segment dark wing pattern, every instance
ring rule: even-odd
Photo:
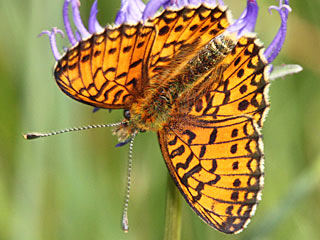
[[[108,27],[101,33],[93,34],[89,39],[80,41],[78,45],[68,50],[61,60],[57,62],[54,73],[58,85],[67,95],[76,100],[96,107],[107,108],[129,108],[136,97],[141,96],[145,86],[149,84],[159,68],[166,66],[183,45],[198,41],[198,47],[204,46],[213,38],[223,32],[228,25],[226,10],[220,7],[213,8],[202,6],[195,8],[183,8],[179,10],[165,10],[157,17],[143,24],[131,25],[123,24],[117,27]]]
[[[74,47],[68,50],[64,56],[57,63],[54,74],[58,85],[65,93],[74,99],[79,101],[96,107],[117,109],[118,108],[129,108],[134,98],[140,94],[147,80],[143,75],[146,71],[150,50],[153,45],[156,34],[154,27],[150,26],[144,26],[140,23],[133,26],[124,24],[114,28],[108,27],[101,33],[92,35],[89,39],[82,41]]]
[[[61,60],[57,62],[54,73],[58,85],[67,95],[76,100],[96,107],[107,108],[129,108],[136,97],[142,96],[145,86],[151,84],[157,71],[168,65],[170,61],[179,51],[183,46],[197,41],[197,47],[200,48],[206,44],[213,38],[223,32],[228,25],[226,8],[218,7],[212,8],[202,5],[196,8],[183,8],[179,10],[165,10],[158,16],[148,21],[144,24],[131,25],[123,24],[117,27],[108,27],[101,33],[93,34],[89,39],[80,41],[78,45],[68,50]]]
[[[205,5],[201,5],[198,7],[186,7],[179,10],[173,10],[167,9],[158,16],[148,21],[157,28],[158,34],[154,45],[151,51],[150,64],[148,74],[151,84],[159,79],[153,78],[161,69],[165,69],[171,64],[171,60],[179,53],[179,51],[184,49],[184,46],[191,45],[197,40],[197,48],[194,49],[194,55],[198,54],[196,50],[203,48],[210,40],[223,33],[229,25],[228,14],[226,7],[219,6],[214,8]],[[192,58],[191,54],[188,59]]]
[[[265,78],[268,70],[266,62],[262,54],[262,47],[253,36],[240,39],[235,47],[220,64],[225,64],[222,80],[219,85],[213,84],[214,88],[209,90],[206,94],[194,101],[183,114],[177,109],[177,114],[172,116],[169,122],[158,134],[162,152],[170,173],[186,200],[196,213],[207,223],[220,231],[227,233],[238,233],[247,225],[255,211],[256,206],[260,198],[263,182],[264,171],[263,166],[263,145],[260,130],[263,120],[263,116],[268,105],[266,100],[268,82]],[[180,100],[188,103],[187,99]]]
[[[254,35],[251,35],[240,38],[236,46],[232,51],[219,65],[224,65],[220,84],[211,89],[190,107],[188,114],[202,120],[210,120],[227,118],[245,114],[253,118],[261,128],[266,113],[269,106],[268,99],[268,91],[269,81],[265,78],[269,73],[269,67],[263,53],[264,50],[261,43]]]

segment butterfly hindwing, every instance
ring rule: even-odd
[[[223,120],[212,121],[211,123],[202,124],[195,119],[191,120],[186,124],[186,120],[180,119],[165,128],[158,133],[162,153],[171,175],[186,200],[193,209],[204,221],[218,230],[227,233],[235,233],[241,231],[247,224],[254,213],[257,204],[260,198],[260,193],[263,183],[263,147],[259,128],[253,119],[247,116],[242,116]]]
[[[267,97],[268,95],[269,80],[268,82],[269,67],[263,55],[263,48],[261,44],[255,36],[245,36],[239,39],[234,49],[223,60],[219,65],[224,65],[224,70],[222,74],[220,84],[208,90],[206,94],[196,101],[192,106],[188,114],[197,117],[202,120],[206,120],[221,119],[238,115],[249,115],[255,119],[259,126],[263,125],[264,116],[269,105]],[[212,79],[213,83],[216,80]]]
[[[219,75],[216,73],[206,80],[211,82],[211,87],[200,96],[194,96],[190,99],[177,99],[177,103],[173,111],[173,115],[163,129],[158,132],[162,153],[171,175],[185,198],[194,211],[206,222],[220,231],[228,233],[234,233],[239,232],[247,225],[255,211],[263,185],[263,147],[260,130],[267,107],[268,69],[267,64],[262,54],[264,49],[254,36],[245,36],[240,38],[232,50],[226,55],[215,69],[219,69],[219,64],[223,70]]]

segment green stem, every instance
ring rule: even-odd
[[[181,236],[181,213],[180,196],[179,191],[175,185],[170,175],[168,173],[167,185],[166,208],[165,225],[165,229],[164,240],[180,240]]]

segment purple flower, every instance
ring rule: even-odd
[[[282,47],[285,40],[287,29],[287,21],[289,12],[291,12],[291,9],[289,5],[289,0],[279,0],[279,6],[273,6],[269,7],[270,15],[272,9],[276,10],[280,14],[281,20],[281,25],[275,37],[272,42],[267,48],[264,54],[270,64],[275,59],[280,51]],[[239,38],[246,33],[250,32],[254,32],[255,27],[257,19],[259,8],[257,2],[254,0],[247,0],[247,6],[239,18],[227,29],[231,32],[237,32]]]
[[[160,8],[180,8],[186,6],[195,6],[204,3],[214,6],[215,4],[224,5],[223,0],[150,0],[146,5],[140,0],[121,0],[121,7],[115,19],[115,24],[119,25],[123,23],[136,23],[140,21],[145,21],[149,18],[154,16],[158,12]],[[90,13],[88,25],[88,30],[84,25],[81,18],[79,10],[80,4],[80,0],[65,0],[63,7],[63,17],[66,34],[72,46],[77,44],[81,40],[87,38],[92,34],[103,30],[96,18],[97,12],[97,0],[93,4]],[[266,49],[265,56],[270,64],[273,61],[279,53],[283,45],[286,36],[288,15],[291,10],[289,4],[289,0],[279,0],[279,6],[271,6],[268,11],[275,10],[279,13],[281,20],[281,25],[275,37],[270,45]],[[246,33],[253,32],[256,24],[259,8],[256,0],[247,0],[247,6],[239,18],[234,23],[229,26],[228,31],[233,33],[234,31],[239,38]],[[52,31],[43,31],[40,35],[46,34],[49,35],[52,52],[56,60],[60,60],[61,56],[56,45],[55,36],[58,33],[63,36],[63,32],[57,28],[53,28]],[[77,31],[74,31],[71,27],[68,11],[71,6],[72,10],[72,18]]]

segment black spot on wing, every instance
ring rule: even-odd
[[[249,104],[250,103],[246,100],[244,100],[240,102],[238,106],[238,110],[243,111],[244,111],[248,108]]]
[[[206,147],[207,146],[203,145],[202,144],[199,156],[201,158],[205,155],[206,151]]]
[[[237,144],[235,144],[231,146],[230,152],[233,154],[235,154],[237,151]]]
[[[231,200],[237,201],[239,197],[239,192],[235,191],[233,192],[232,192],[231,196]]]
[[[201,165],[196,165],[196,166],[192,168],[192,169],[185,173],[181,179],[182,184],[186,186],[188,186],[188,181],[187,181],[189,177],[190,177],[194,174],[200,172],[202,168]]]
[[[215,177],[216,178],[206,183],[207,184],[211,186],[216,184],[221,178],[219,174],[218,176],[216,173]]]
[[[237,161],[233,162],[232,167],[233,170],[237,170],[239,167],[239,163],[240,162]]]
[[[123,49],[123,53],[129,52],[131,50],[132,46],[128,46],[124,48]]]
[[[238,129],[233,129],[232,132],[231,137],[234,138],[238,136]]]
[[[217,167],[217,163],[216,159],[213,159],[209,161],[213,162],[212,163],[211,169],[207,170],[211,173],[214,173],[216,171]]]
[[[117,49],[116,48],[112,48],[110,49],[109,49],[108,53],[111,54],[115,53]]]
[[[162,27],[159,31],[159,36],[162,36],[168,33],[169,31],[169,26],[166,25]]]
[[[84,56],[83,56],[81,60],[82,63],[86,62],[90,59],[90,55],[89,54]]]
[[[217,135],[217,128],[214,128],[211,133],[210,136],[210,138],[208,144],[213,144],[215,142]]]
[[[241,185],[241,181],[239,179],[235,179],[237,180],[234,180],[233,185],[235,187],[239,187]]]
[[[170,157],[171,158],[176,158],[174,157],[179,156],[181,155],[185,152],[185,148],[184,145],[181,145],[181,146],[171,152]]]
[[[247,91],[247,86],[245,84],[241,86],[240,89],[240,93],[243,94]]]
[[[188,136],[189,137],[188,142],[189,145],[191,145],[193,140],[195,139],[196,135],[196,134],[189,130],[185,130],[183,133],[183,134]]]
[[[142,64],[142,59],[140,59],[136,61],[132,63],[131,63],[129,67],[130,69],[135,67],[139,65],[141,62]],[[120,64],[121,64],[121,63],[120,62]]]
[[[172,146],[176,144],[177,143],[177,139],[178,139],[176,135],[173,140],[169,141],[168,144]]]
[[[176,165],[176,168],[175,166],[177,173],[180,168],[185,169],[189,168],[190,163],[192,160],[194,156],[195,155],[191,152],[187,158],[185,162],[186,163],[183,163],[181,162]]]

